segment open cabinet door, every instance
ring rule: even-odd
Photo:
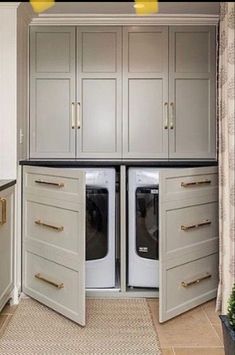
[[[159,245],[160,276],[159,295],[159,321],[163,322],[176,316],[215,297],[217,292],[218,278],[218,202],[217,167],[207,167],[201,168],[164,169],[160,171],[159,194],[159,228],[160,232]]]
[[[23,292],[33,298],[81,325],[85,326],[85,172],[77,170],[36,167],[25,167],[23,177]]]

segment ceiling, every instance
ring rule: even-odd
[[[50,9],[44,12],[41,16],[44,14],[48,15],[51,14],[134,14],[135,10],[133,7],[134,1],[132,2],[58,2]],[[219,14],[219,2],[163,2],[159,1],[159,13],[166,14],[207,14],[215,15]]]

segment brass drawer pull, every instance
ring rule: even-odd
[[[1,208],[1,216],[0,225],[2,225],[6,223],[6,199],[4,198],[0,198]]]
[[[188,287],[192,285],[197,284],[204,280],[208,279],[212,277],[212,274],[208,272],[205,273],[197,276],[196,277],[189,281],[185,281],[181,282],[181,285],[186,288],[187,287]]]
[[[80,112],[80,102],[77,102],[77,129],[80,129],[81,127]]]
[[[40,220],[36,220],[35,223],[35,224],[45,227],[52,229],[58,232],[62,232],[64,229],[64,227],[62,226],[58,226],[52,225],[45,223]]]
[[[40,184],[49,185],[54,186],[59,188],[64,187],[64,183],[48,182],[49,181],[39,180],[35,180],[35,183]]]
[[[75,129],[75,104],[76,103],[72,102],[71,115],[72,125],[72,129]]]
[[[181,225],[181,230],[186,231],[191,229],[195,229],[201,227],[209,225],[211,225],[212,222],[210,220],[206,220],[200,223],[189,225]]]
[[[166,101],[164,104],[165,114],[165,118],[164,129],[168,129],[168,104]]]
[[[186,182],[181,182],[181,186],[184,187],[197,186],[207,184],[211,184],[211,180],[205,179],[207,180],[196,181],[185,183]]]
[[[35,278],[36,278],[45,282],[59,289],[65,288],[64,287],[64,283],[57,282],[49,277],[46,276],[40,273],[36,273],[38,274],[35,274]]]

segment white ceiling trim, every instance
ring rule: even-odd
[[[144,16],[139,16],[131,14],[126,15],[114,14],[107,15],[97,14],[88,14],[90,15],[82,14],[44,14],[37,17],[33,18],[30,25],[57,25],[61,26],[72,25],[74,26],[79,25],[115,25],[113,26],[122,25],[217,25],[219,20],[219,15],[206,15],[198,14],[200,15],[190,14],[160,14]]]

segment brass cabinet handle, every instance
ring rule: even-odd
[[[75,102],[72,102],[71,114],[72,120],[72,129],[75,129]]]
[[[185,288],[195,284],[197,284],[204,280],[208,279],[212,277],[212,274],[208,272],[203,273],[205,274],[201,274],[196,276],[190,280],[186,281],[182,281],[181,284]]]
[[[170,103],[171,109],[171,116],[170,129],[174,129],[174,103],[172,102]]]
[[[212,222],[208,220],[206,220],[204,221],[196,224],[188,225],[181,225],[181,230],[185,231],[198,228],[201,227],[209,225],[211,225]]]
[[[64,183],[63,182],[61,183],[52,182],[41,180],[35,180],[35,183],[40,184],[49,185],[54,186],[60,188],[64,187]]]
[[[164,111],[165,115],[165,120],[164,129],[168,129],[168,103],[166,102],[164,103],[164,107],[165,113]]]
[[[46,227],[54,230],[58,232],[62,232],[64,229],[64,227],[62,226],[58,226],[52,225],[45,223],[40,220],[35,220],[35,224],[39,225],[40,226]]]
[[[195,181],[190,182],[184,183],[186,182],[181,182],[181,186],[184,187],[197,186],[207,184],[211,184],[211,180],[209,180],[205,179],[207,180]]]
[[[45,282],[59,289],[65,288],[64,287],[64,283],[61,283],[56,281],[51,278],[44,275],[40,273],[38,273],[34,275],[35,277],[36,278]]]
[[[80,102],[77,102],[77,129],[80,129],[81,128],[80,113]]]
[[[2,225],[6,223],[6,206],[7,208],[6,204],[7,206],[6,199],[4,198],[0,198],[1,208],[1,216],[0,225]]]

